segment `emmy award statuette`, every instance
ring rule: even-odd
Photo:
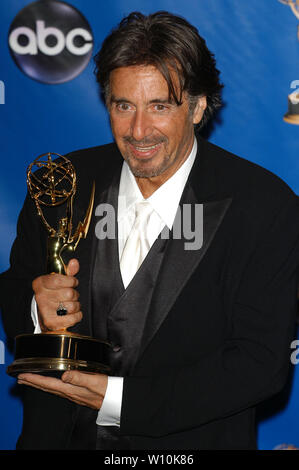
[[[92,187],[90,200],[84,220],[79,223],[74,233],[72,229],[73,205],[77,182],[74,167],[66,157],[53,153],[47,153],[38,157],[27,169],[27,184],[30,195],[34,201],[39,215],[48,232],[47,255],[47,273],[55,273],[66,274],[66,267],[62,256],[63,252],[75,250],[81,238],[86,238],[91,218],[94,200],[95,186]],[[16,337],[15,342],[15,360],[7,369],[7,373],[12,376],[16,376],[20,373],[25,372],[44,373],[48,375],[74,369],[89,372],[107,373],[111,369],[105,363],[106,354],[109,347],[109,343],[75,333],[66,330],[52,331],[36,334],[23,334]],[[41,206],[54,207],[66,203],[66,215],[58,220],[57,229],[52,228],[46,220]],[[67,311],[62,304],[57,308],[57,315],[65,315]],[[59,159],[52,160],[52,156],[59,157]]]

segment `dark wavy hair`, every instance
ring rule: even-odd
[[[207,107],[199,124],[200,128],[204,126],[213,114],[215,110],[221,106],[221,90],[223,86],[220,82],[219,77],[220,73],[216,67],[214,56],[207,47],[205,41],[198,33],[197,29],[183,18],[164,11],[160,11],[146,16],[139,12],[133,12],[122,20],[104,41],[100,50],[95,57],[95,75],[107,102],[109,94],[109,79],[111,71],[117,68],[138,65],[153,65],[161,72],[168,85],[169,95],[179,106],[182,102],[182,95],[184,91],[188,94],[190,110],[193,110],[199,96],[205,95],[207,99]],[[179,79],[180,89],[176,92],[172,77],[171,70],[175,71]]]

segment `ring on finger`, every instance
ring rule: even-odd
[[[67,310],[63,303],[61,302],[60,302],[58,307],[56,311],[57,315],[60,316],[65,316],[67,314]]]

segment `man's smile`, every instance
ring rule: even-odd
[[[139,146],[128,143],[130,152],[134,157],[138,158],[147,159],[152,157],[159,152],[160,149],[163,143],[159,143],[147,146]]]

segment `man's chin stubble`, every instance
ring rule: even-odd
[[[142,164],[138,167],[134,165],[132,165],[132,160],[136,160],[134,158],[130,157],[126,158],[126,161],[135,177],[144,178],[151,178],[159,176],[167,170],[169,166],[168,164],[169,160],[169,156],[167,156],[162,163],[162,164],[155,168],[150,168],[148,169],[142,168]]]

